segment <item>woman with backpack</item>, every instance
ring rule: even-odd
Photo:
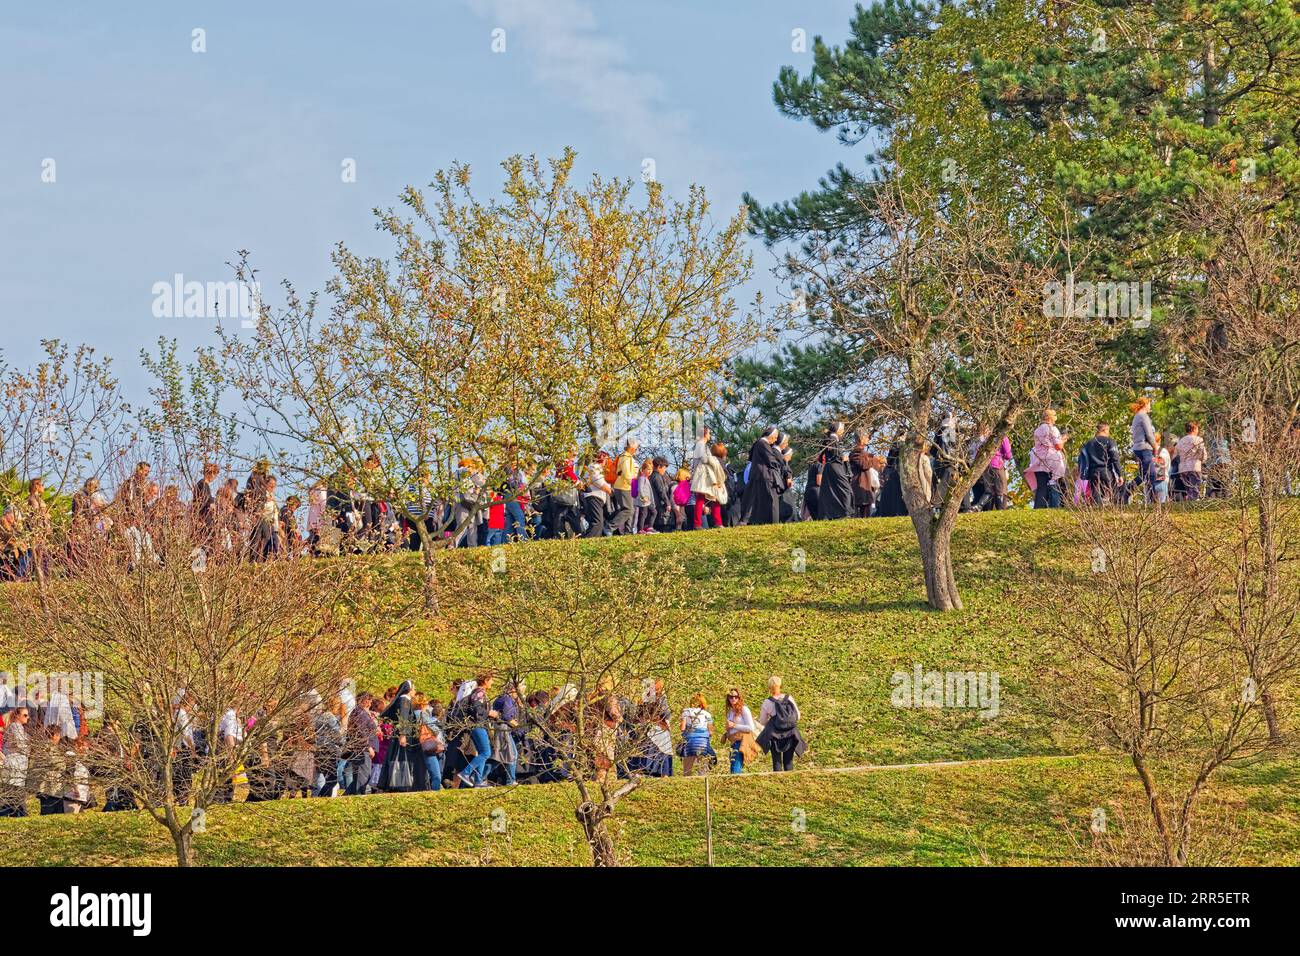
[[[488,731],[488,722],[499,719],[499,714],[491,708],[489,694],[495,676],[491,671],[479,674],[472,690],[462,698],[460,716],[468,728],[470,741],[476,753],[469,761],[452,779],[453,788],[487,786],[487,762],[493,751]]]
[[[717,758],[710,741],[714,720],[707,708],[707,702],[702,693],[696,693],[691,699],[691,706],[682,710],[680,727],[682,738],[678,753],[683,759],[683,775],[690,776],[699,757]]]
[[[759,723],[764,726],[757,739],[758,745],[772,756],[773,772],[791,771],[794,765],[794,758],[806,752],[807,746],[798,729],[800,712],[792,697],[781,690],[782,682],[779,676],[771,676],[768,682],[769,696],[764,702],[760,710]]]

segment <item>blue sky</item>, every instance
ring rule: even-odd
[[[746,190],[773,202],[810,187],[837,160],[861,165],[862,157],[809,125],[781,117],[771,102],[771,85],[781,64],[808,69],[812,55],[791,51],[792,30],[842,43],[854,8],[850,0],[640,3],[588,0],[427,0],[423,2],[249,2],[15,3],[0,14],[0,298],[6,314],[0,345],[10,365],[34,360],[42,337],[84,342],[114,357],[130,394],[140,397],[139,350],[166,334],[187,348],[211,341],[211,320],[154,317],[152,285],[181,272],[187,280],[224,281],[237,249],[250,249],[265,288],[288,276],[303,290],[323,286],[330,248],[339,239],[367,254],[387,251],[373,229],[372,208],[392,204],[404,184],[423,184],[454,159],[471,163],[483,193],[499,182],[497,162],[514,152],[556,155],[568,144],[579,150],[580,173],[639,177],[644,158],[653,158],[658,179],[676,196],[692,182],[704,185],[720,216],[735,208]],[[756,246],[756,288],[774,294],[770,254]],[[356,160],[356,182],[342,182],[343,160]],[[493,29],[505,30],[505,52],[492,52]],[[203,29],[207,52],[192,52],[194,29]],[[46,159],[55,160],[55,183],[41,182]]]

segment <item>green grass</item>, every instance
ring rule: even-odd
[[[786,525],[582,542],[537,542],[505,547],[507,562],[554,561],[557,550],[577,548],[585,555],[607,555],[611,573],[652,573],[661,562],[680,561],[692,578],[708,583],[716,596],[698,615],[698,627],[713,634],[711,656],[690,681],[667,688],[675,711],[696,691],[702,691],[717,712],[727,686],[738,685],[752,702],[764,698],[767,676],[778,673],[803,710],[803,729],[811,745],[808,766],[837,766],[1069,753],[1078,749],[1044,714],[1053,643],[1045,632],[1041,604],[1051,584],[1048,571],[1087,568],[1086,556],[1064,553],[1061,532],[1070,528],[1060,515],[1009,512],[964,516],[956,535],[957,574],[966,610],[941,616],[928,611],[914,534],[907,519],[879,519]],[[434,696],[442,696],[451,678],[470,674],[468,624],[453,605],[438,626],[418,628],[373,657],[362,676],[362,686],[379,690],[409,677]],[[926,669],[996,672],[1000,675],[1000,715],[989,721],[970,711],[902,710],[891,705],[891,675],[919,663]],[[387,560],[384,587],[413,587],[419,571],[412,555]],[[489,575],[487,549],[452,554],[449,560],[477,564]],[[804,571],[793,570],[800,555]]]
[[[1128,764],[1111,757],[1068,757],[1092,749],[1050,718],[1053,656],[1061,652],[1045,609],[1064,576],[1087,573],[1088,557],[1067,514],[1016,511],[962,516],[953,544],[964,611],[940,615],[927,611],[915,537],[906,519],[808,523],[713,532],[506,546],[505,588],[517,562],[553,562],[571,553],[606,557],[611,574],[646,573],[676,561],[715,595],[697,618],[712,635],[713,654],[698,671],[667,690],[676,711],[695,690],[704,692],[718,713],[724,688],[736,683],[755,702],[764,696],[767,675],[778,673],[802,707],[809,773],[713,777],[715,862],[722,864],[1060,864],[1099,861],[1086,847],[1088,815],[1098,806],[1114,806],[1125,820],[1142,820],[1141,796]],[[572,789],[552,787],[216,807],[196,848],[204,864],[586,863],[586,851],[572,817]],[[1292,765],[1266,764],[1223,772],[1207,798],[1207,817],[1227,830],[1244,863],[1300,864],[1300,772]],[[0,858],[9,863],[170,863],[166,833],[142,814],[92,815],[0,822]],[[704,863],[703,780],[650,781],[619,809],[619,846],[629,863],[670,865]],[[437,621],[422,623],[375,653],[360,675],[362,688],[381,689],[408,677],[440,697],[452,677],[470,674],[471,621],[452,602]],[[996,671],[1000,676],[1000,714],[989,720],[969,711],[895,708],[889,677],[916,664],[928,670]],[[420,577],[416,555],[374,558],[376,608],[417,593]],[[816,768],[1008,758],[1007,762],[942,767],[836,772]],[[487,548],[443,556],[490,576]],[[505,810],[506,833],[491,830],[491,813]],[[790,825],[795,811],[806,813],[807,831],[797,834]]]
[[[1095,758],[1040,758],[960,766],[711,777],[715,865],[1074,865],[1098,863],[1087,828],[1094,808],[1106,807],[1116,830],[1121,819],[1140,819],[1142,802],[1134,781],[1115,760]],[[571,788],[551,786],[223,806],[209,811],[206,832],[196,837],[196,858],[201,865],[586,865],[589,857],[572,817]],[[170,865],[173,861],[166,833],[141,813],[94,814],[0,822],[0,845],[6,865]],[[1300,773],[1295,766],[1266,765],[1227,772],[1208,798],[1207,817],[1230,817],[1243,833],[1233,863],[1300,865]],[[675,778],[648,782],[621,804],[614,830],[623,862],[641,865],[699,865],[707,862],[704,778]]]

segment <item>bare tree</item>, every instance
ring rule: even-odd
[[[1229,562],[1240,597],[1236,610],[1221,609],[1238,635],[1262,629],[1275,633],[1275,642],[1251,638],[1252,666],[1264,673],[1281,653],[1288,599],[1283,594],[1285,565],[1296,558],[1295,549],[1300,537],[1300,498],[1295,497],[1300,471],[1300,225],[1279,213],[1277,188],[1262,183],[1258,188],[1222,188],[1202,193],[1184,206],[1177,224],[1194,239],[1187,268],[1202,278],[1180,312],[1173,331],[1185,357],[1188,383],[1203,388],[1211,396],[1202,427],[1211,445],[1210,491],[1229,500],[1237,514],[1230,520],[1254,524],[1257,541],[1242,540]],[[1274,744],[1283,742],[1269,680],[1261,679],[1262,699]]]
[[[902,436],[899,461],[904,498],[917,536],[925,572],[927,601],[937,611],[962,607],[953,572],[951,537],[962,500],[981,476],[999,444],[1027,411],[1033,412],[1070,395],[1083,379],[1101,370],[1099,343],[1110,331],[1070,298],[1053,297],[1049,290],[1068,281],[1078,267],[1068,230],[1051,210],[1041,210],[1041,235],[1017,236],[1005,220],[967,195],[939,196],[921,187],[883,182],[860,199],[871,224],[831,236],[816,236],[785,265],[788,278],[808,290],[810,308],[824,311],[859,344],[859,358],[871,393],[863,426],[884,427]],[[945,480],[932,484],[921,467],[943,422],[949,440],[936,451]],[[976,436],[985,436],[972,459],[966,450]]]
[[[102,475],[114,468],[134,443],[135,437],[130,427],[130,411],[108,359],[98,358],[92,348],[82,345],[72,348],[59,340],[42,340],[45,357],[31,368],[21,369],[0,365],[0,472],[12,470],[19,479],[43,478],[47,489],[54,494],[70,494],[83,479]]]
[[[201,477],[205,464],[228,460],[238,446],[238,436],[233,423],[222,407],[225,389],[222,372],[211,353],[200,349],[192,362],[182,363],[175,339],[159,338],[156,355],[142,350],[140,356],[143,367],[155,380],[148,390],[151,401],[136,409],[143,436],[152,444],[154,460],[162,467],[177,472],[185,487],[192,488]]]
[[[276,789],[292,770],[301,778],[304,753],[309,763],[313,724],[321,705],[353,671],[358,656],[375,645],[381,630],[399,627],[400,611],[379,621],[361,606],[366,569],[349,561],[275,561],[256,565],[211,555],[207,530],[181,513],[156,510],[146,515],[119,514],[110,533],[92,532],[76,543],[77,560],[71,572],[8,589],[4,624],[27,659],[64,674],[80,675],[98,688],[92,699],[68,702],[82,708],[82,729],[95,725],[87,744],[67,755],[56,745],[34,746],[26,781],[29,788],[48,787],[48,779],[81,766],[103,785],[112,802],[140,807],[171,834],[179,866],[192,864],[194,831],[211,805],[231,799],[237,768],[248,770],[250,788]]]
[[[1156,508],[1119,512],[1109,509],[1076,509],[1081,536],[1080,566],[1091,570],[1069,581],[1053,623],[1065,642],[1063,661],[1056,676],[1057,704],[1064,716],[1103,744],[1127,755],[1141,781],[1165,866],[1188,863],[1199,799],[1221,766],[1263,754],[1271,744],[1259,691],[1293,678],[1300,659],[1293,644],[1284,658],[1273,655],[1267,673],[1249,663],[1260,642],[1272,643],[1272,633],[1256,629],[1235,630],[1238,620],[1229,610],[1234,601],[1256,602],[1257,596],[1235,589],[1239,579],[1232,557],[1251,536],[1246,526],[1216,523],[1212,528]],[[1288,621],[1300,610],[1300,599],[1291,588]],[[1251,609],[1243,619],[1255,621],[1258,613]]]
[[[575,817],[590,848],[594,867],[618,865],[618,855],[609,825],[620,800],[641,785],[643,758],[658,753],[670,732],[664,721],[663,685],[683,677],[705,660],[715,636],[698,626],[698,609],[709,601],[707,591],[691,583],[683,568],[670,566],[643,568],[634,554],[610,560],[558,555],[556,562],[496,562],[495,569],[459,563],[449,574],[471,638],[469,655],[457,663],[478,668],[488,665],[528,690],[545,692],[547,701],[528,710],[524,718],[531,742],[551,755],[576,794]]]

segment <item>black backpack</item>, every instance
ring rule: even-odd
[[[778,738],[787,736],[795,730],[797,723],[797,717],[794,702],[787,696],[780,698],[770,698],[773,704],[773,715],[766,725],[770,735]]]

